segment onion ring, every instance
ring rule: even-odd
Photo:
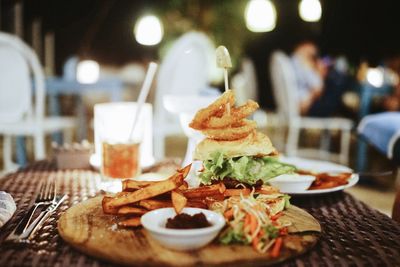
[[[256,128],[257,127],[256,122],[248,120],[244,120],[242,121],[236,125],[232,125],[232,127],[227,127],[223,129],[206,129],[202,130],[203,132],[208,138],[220,141],[224,140],[225,141],[231,141],[241,139],[246,137],[250,134],[253,133]]]
[[[226,114],[226,113],[219,117],[217,116],[208,118],[210,119],[204,123],[205,128],[210,128],[215,129],[220,128],[224,128],[238,122],[254,113],[259,107],[259,106],[255,101],[249,100],[242,106],[236,108],[232,108],[230,114]]]
[[[235,100],[235,95],[233,91],[232,90],[228,90],[222,94],[218,99],[207,107],[199,110],[194,117],[192,121],[189,125],[192,128],[198,130],[202,130],[204,127],[204,122],[206,122],[209,118],[215,116],[217,113],[222,114],[225,109],[225,105],[229,104],[233,107]]]

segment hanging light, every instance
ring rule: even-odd
[[[366,78],[368,83],[369,83],[373,86],[378,88],[382,86],[384,82],[384,77],[383,70],[380,68],[369,68],[367,71]]]
[[[319,0],[301,0],[301,1],[299,5],[299,12],[300,16],[304,21],[309,22],[316,22],[320,20],[322,12],[321,4],[320,4]]]
[[[137,22],[134,29],[135,38],[138,43],[149,46],[158,44],[162,39],[163,35],[163,26],[161,22],[156,16],[152,15],[148,15],[141,17]]]
[[[96,61],[92,60],[84,60],[80,62],[79,62],[77,66],[77,70],[76,77],[79,83],[88,84],[97,82],[99,78],[100,73],[100,69],[99,65]]]
[[[275,28],[276,24],[277,15],[275,7],[271,1],[267,0],[252,0],[248,2],[245,11],[245,16],[246,26],[250,31],[255,32],[267,32],[271,31]]]

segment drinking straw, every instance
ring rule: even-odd
[[[151,62],[149,65],[144,82],[140,91],[140,93],[137,102],[137,107],[136,112],[129,136],[129,140],[133,139],[133,134],[137,124],[140,117],[141,111],[144,104],[149,93],[151,86],[158,64]]]

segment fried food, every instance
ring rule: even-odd
[[[199,110],[196,114],[193,120],[189,125],[191,128],[199,130],[203,129],[204,125],[204,124],[210,117],[223,114],[225,110],[225,106],[228,104],[233,107],[235,100],[235,96],[233,91],[228,89],[225,93],[214,102],[207,107]]]
[[[188,184],[184,181],[190,170],[191,164],[179,170],[167,180],[154,182],[150,181],[146,181],[124,180],[122,183],[124,191],[118,193],[113,196],[103,196],[102,203],[103,213],[118,216],[135,215],[127,219],[123,219],[117,224],[124,227],[135,227],[140,226],[140,216],[151,210],[161,208],[169,207],[173,206],[178,213],[186,206],[201,207],[207,206],[205,202],[201,201],[188,201],[181,191],[182,190],[188,190]]]
[[[148,210],[152,210],[162,208],[172,207],[172,202],[168,200],[163,200],[145,199],[147,200],[142,200],[139,202],[139,206],[140,206],[147,209]]]
[[[118,225],[124,227],[137,227],[141,226],[141,224],[140,217],[133,217],[131,218],[125,219],[118,222]]]
[[[221,141],[232,141],[245,138],[246,137],[250,134],[254,132],[256,128],[257,127],[256,122],[248,120],[244,120],[230,127],[224,129],[223,131],[219,129],[211,129],[203,130],[203,133],[210,138],[214,140]]]
[[[212,185],[199,187],[198,188],[194,188],[182,191],[182,192],[186,198],[191,199],[203,199],[207,197],[211,197],[221,195],[223,196],[223,194],[226,189],[223,183],[220,183]]]
[[[177,188],[183,184],[183,180],[189,172],[191,165],[189,165],[184,168],[180,170],[168,179],[160,182],[153,183],[145,187],[139,189],[133,192],[123,192],[119,194],[115,197],[104,197],[102,202],[103,210],[110,211],[117,207],[135,203],[145,199],[148,199],[153,197],[158,196],[171,191]]]
[[[171,192],[171,196],[172,204],[174,209],[177,214],[181,213],[182,209],[186,206],[187,202],[187,198],[179,191],[177,190],[175,190]]]
[[[122,181],[122,190],[125,191],[134,191],[142,188],[155,183],[157,182],[149,181],[138,181],[127,179],[126,179]]]
[[[317,178],[313,182],[309,189],[309,190],[326,189],[344,185],[348,184],[348,180],[352,177],[352,173],[343,173],[336,175],[331,175],[328,173],[320,173],[314,176]]]
[[[117,212],[118,215],[141,215],[145,214],[148,210],[140,207],[124,206],[120,208],[119,208]]]
[[[237,108],[235,108],[231,109],[231,113],[229,114],[225,113],[220,117],[216,116],[214,117],[210,117],[209,120],[204,123],[206,129],[211,128],[211,129],[215,129],[224,128],[230,126],[239,122],[243,119],[249,116],[256,111],[259,107],[258,103],[254,102],[256,101],[249,100],[244,105]]]
[[[171,191],[180,186],[183,182],[183,177],[181,173],[177,173],[170,179],[153,184],[146,187],[124,195],[119,197],[112,198],[104,204],[110,207],[118,207],[134,203],[144,199],[147,199]],[[104,197],[103,202],[104,202]]]
[[[259,106],[255,101],[249,100],[243,105],[238,107],[234,107],[235,96],[232,90],[228,90],[218,99],[207,107],[198,111],[189,125],[192,128],[201,131],[209,140],[224,141],[233,141],[240,140],[252,135],[255,131],[257,126],[255,122],[245,119],[259,108]]]

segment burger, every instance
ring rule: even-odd
[[[278,154],[267,135],[257,131],[255,122],[247,119],[258,107],[257,103],[250,100],[242,106],[234,107],[235,97],[232,90],[228,90],[219,98],[213,103],[204,109],[198,111],[189,126],[201,132],[207,137],[197,145],[194,155],[194,160],[202,161],[203,168],[199,172],[200,183],[208,185],[214,183],[223,182],[228,188],[232,188],[236,187],[240,184],[247,187],[259,186],[268,182],[268,180],[282,174],[291,173],[295,171],[295,167],[291,165],[280,162],[278,158]]]

